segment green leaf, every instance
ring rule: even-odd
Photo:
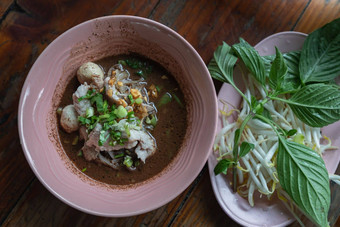
[[[228,83],[234,86],[235,86],[233,79],[233,69],[238,58],[231,54],[230,55],[231,48],[229,45],[224,42],[221,46],[218,46],[214,53],[214,57],[213,58],[210,62],[208,66],[209,71],[212,77],[220,81]]]
[[[230,166],[234,163],[232,160],[228,159],[223,159],[219,161],[215,167],[214,170],[215,175],[217,175],[221,173],[227,174],[227,169],[231,167]]]
[[[282,93],[289,93],[296,90],[297,89],[301,86],[301,83],[299,75],[299,69],[300,51],[293,51],[286,53],[282,54],[283,57],[285,61],[287,68],[287,73],[284,77],[281,85]],[[271,68],[271,65],[275,58],[275,55],[271,55],[269,56],[264,56],[262,57],[264,61],[265,65],[265,71],[268,76]]]
[[[292,136],[296,134],[297,132],[297,130],[296,129],[293,129],[289,130],[286,134],[286,136]]]
[[[335,122],[340,119],[340,91],[338,86],[326,84],[312,84],[306,86],[302,88],[297,92],[288,100],[280,100],[283,101],[288,102],[294,113],[300,120],[309,125],[313,127],[322,127]]]
[[[181,108],[184,108],[184,106],[179,97],[174,93],[172,93],[172,96],[177,103],[178,103]]]
[[[233,45],[232,47],[236,54],[243,62],[249,71],[250,71],[257,81],[264,85],[266,80],[265,73],[265,67],[263,59],[261,57],[255,49],[248,43],[244,40],[245,39],[240,38],[240,43]]]
[[[91,120],[81,116],[78,116],[78,121],[83,125],[87,125],[91,123]]]
[[[328,224],[327,217],[330,204],[330,197],[329,176],[323,160],[316,152],[305,146],[294,142],[287,141],[281,137],[279,137],[279,144],[277,160],[277,168],[279,181],[282,187],[288,194],[291,198],[304,213],[308,217],[320,226],[327,226]]]
[[[286,75],[284,78],[283,85],[280,87],[284,90],[283,91],[288,93],[297,89],[302,85],[300,79],[299,74],[299,70],[298,66],[299,66],[300,55],[300,51],[293,51],[295,52],[291,52],[284,54],[283,54],[288,70]]]
[[[124,157],[124,159],[123,164],[127,167],[129,168],[130,167],[133,165],[133,162],[131,157],[127,155],[127,156]]]
[[[257,114],[262,114],[263,110],[264,112],[264,107],[262,103],[257,100],[256,97],[255,98],[252,94],[251,96],[251,110]]]
[[[272,120],[272,118],[270,113],[265,107],[263,111],[261,114],[263,116],[270,120]]]
[[[301,80],[304,84],[310,82],[326,82],[331,80],[335,78],[340,75],[340,18],[316,30],[309,35],[305,41],[302,49],[301,54],[299,66],[300,76]]]
[[[84,99],[89,99],[93,96],[91,95],[96,92],[95,89],[90,89],[92,90],[88,90],[86,95],[82,96],[83,97],[78,98],[78,102],[79,102]]]
[[[276,56],[271,66],[270,72],[269,75],[269,85],[272,89],[276,90],[280,90],[281,88],[282,81],[283,81],[285,76],[287,73],[288,69],[283,57],[283,56],[276,46],[275,48],[276,52]]]
[[[96,104],[97,110],[98,112],[103,113],[105,110],[104,102],[102,94],[98,93],[96,93],[91,99],[91,101],[90,99],[92,105],[95,104]]]
[[[167,104],[172,101],[172,95],[170,93],[166,92],[160,99],[157,105],[158,109],[159,108],[162,106]]]
[[[137,69],[137,71],[135,73],[139,76],[144,77],[142,78],[147,78],[147,74],[150,74],[153,70],[153,66],[148,63],[149,62],[143,61],[144,60],[138,58],[132,57],[133,58],[126,59],[125,62],[127,65],[133,69]]]
[[[102,145],[106,142],[110,135],[106,132],[108,131],[102,130],[101,129],[99,139],[98,141],[98,145],[100,146],[104,146]]]
[[[250,152],[250,150],[254,149],[255,145],[254,147],[254,144],[246,142],[242,142],[239,153],[239,156],[240,158],[243,157]]]

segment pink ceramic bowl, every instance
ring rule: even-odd
[[[101,216],[118,217],[136,215],[155,209],[169,202],[186,189],[196,177],[204,166],[211,151],[217,120],[217,101],[213,84],[207,68],[199,55],[191,45],[178,34],[164,25],[148,19],[131,16],[108,16],[85,22],[67,31],[56,39],[44,50],[30,70],[21,93],[18,117],[19,131],[21,142],[26,158],[35,174],[45,187],[57,197],[71,206],[85,212]],[[94,61],[107,56],[122,54],[130,52],[136,52],[158,62],[170,72],[178,81],[184,93],[188,107],[188,129],[185,137],[185,141],[174,161],[162,173],[143,183],[129,187],[111,186],[91,179],[84,174],[74,166],[65,153],[60,142],[57,129],[56,108],[67,83],[81,64],[87,61]]]

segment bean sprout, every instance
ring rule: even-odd
[[[240,195],[248,197],[248,201],[251,206],[254,206],[254,192],[257,191],[269,198],[278,187],[278,174],[276,168],[276,156],[278,148],[278,138],[271,126],[256,118],[250,120],[242,133],[240,142],[245,141],[254,144],[255,147],[237,162],[237,174],[239,185],[237,189]],[[285,103],[274,100],[269,100],[263,107],[269,112],[271,117],[278,126],[287,131],[294,129],[298,130],[296,135],[286,138],[289,140],[295,140],[298,134],[302,141],[297,141],[311,148],[321,155],[326,149],[334,149],[329,138],[321,134],[320,128],[313,128],[305,124],[296,117],[290,107]],[[225,157],[233,157],[233,152],[235,131],[239,128],[245,118],[250,114],[250,107],[246,100],[242,99],[241,108],[240,112],[225,101],[221,100],[223,107],[221,111],[222,119],[222,130],[216,135],[214,149],[219,152],[218,161]],[[266,98],[266,92],[251,76],[245,81],[246,89],[244,93],[247,98],[251,101],[251,96],[255,96],[258,100]],[[332,175],[329,178],[340,185],[340,176]],[[238,113],[237,119],[231,123],[229,122],[230,118],[234,113]],[[281,194],[280,198],[287,197]],[[326,144],[320,141],[326,141]],[[231,106],[233,109],[229,110]]]

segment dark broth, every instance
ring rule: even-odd
[[[152,72],[147,74],[145,78],[148,84],[147,88],[152,84],[157,85],[160,89],[157,98],[153,98],[149,95],[150,101],[154,102],[156,106],[162,96],[167,92],[176,95],[180,101],[179,103],[173,98],[171,102],[164,105],[159,108],[157,113],[158,121],[154,130],[150,131],[156,141],[157,147],[155,154],[147,158],[145,164],[141,163],[135,171],[129,171],[124,168],[117,170],[111,168],[94,162],[87,162],[83,156],[77,156],[83,145],[84,141],[79,141],[76,145],[72,145],[73,139],[78,136],[79,132],[74,132],[70,134],[65,132],[59,126],[59,133],[62,144],[67,155],[80,170],[86,169],[83,173],[96,180],[106,183],[116,185],[124,185],[136,183],[144,181],[158,174],[167,167],[177,154],[183,141],[187,126],[187,112],[184,97],[176,81],[165,69],[155,62],[147,59],[135,56],[112,56],[95,62],[103,68],[106,73],[111,66],[118,63],[119,60],[126,60],[132,57],[145,62],[152,67]],[[75,75],[68,85],[62,98],[59,106],[63,107],[72,103],[72,95],[80,84]],[[138,69],[133,69],[127,66],[123,66],[130,72],[130,79],[139,79]]]

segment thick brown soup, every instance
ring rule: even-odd
[[[142,161],[136,162],[135,170],[132,171],[122,167],[117,170],[110,167],[94,161],[87,161],[80,151],[84,145],[84,141],[79,140],[79,131],[68,133],[60,126],[59,131],[60,138],[65,151],[68,156],[80,170],[93,179],[106,183],[116,185],[126,185],[144,181],[158,174],[167,167],[177,154],[180,147],[183,141],[187,126],[187,113],[185,99],[175,79],[162,67],[157,63],[144,58],[130,55],[123,56],[114,56],[103,59],[96,62],[103,70],[106,75],[110,67],[118,63],[124,63],[124,67],[129,71],[131,79],[137,80],[143,77],[147,83],[146,88],[149,94],[149,100],[154,103],[158,111],[156,115],[158,119],[155,127],[147,130],[156,141],[156,152],[147,158],[144,164]],[[76,91],[80,84],[75,76],[68,84],[59,106],[64,107],[72,103],[72,94]],[[164,103],[164,97],[171,93],[171,100]],[[157,91],[157,97],[151,95],[152,89]],[[131,64],[125,64],[127,62]]]

